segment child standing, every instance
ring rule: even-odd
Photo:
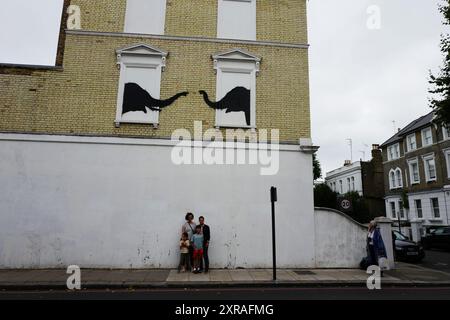
[[[182,271],[184,272],[191,269],[189,252],[190,242],[188,238],[188,234],[187,232],[183,232],[182,237],[180,241],[180,261],[178,269],[178,272]]]
[[[201,226],[197,226],[196,228],[196,232],[193,236],[192,239],[194,250],[193,256],[194,260],[194,267],[193,272],[196,273],[200,273],[200,268],[201,262],[203,258],[203,248],[204,238],[202,233],[201,232]]]

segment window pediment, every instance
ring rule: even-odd
[[[262,58],[245,50],[236,48],[225,51],[216,53],[211,56],[214,62],[214,69],[217,70],[219,66],[219,61],[226,61],[247,62],[254,62],[255,64],[256,75],[259,75],[260,69],[260,65]]]
[[[117,64],[120,66],[123,61],[124,56],[125,57],[160,57],[161,59],[162,70],[164,71],[166,64],[166,59],[168,55],[168,52],[151,45],[143,44],[137,44],[135,45],[122,48],[116,50],[117,58]]]

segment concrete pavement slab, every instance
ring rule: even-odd
[[[273,274],[272,274],[265,270],[249,270],[249,273],[251,277],[254,281],[271,281],[273,278]]]
[[[248,270],[232,270],[234,271],[229,271],[232,281],[246,281],[250,282],[254,280],[253,279],[250,274]]]
[[[214,282],[232,282],[232,279],[229,271],[227,270],[210,270],[210,280]]]

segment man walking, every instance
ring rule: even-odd
[[[208,274],[209,268],[209,258],[208,253],[210,238],[210,230],[209,226],[205,224],[205,219],[202,215],[200,218],[199,216],[199,225],[201,228],[201,232],[203,235],[204,240],[203,249],[203,259],[200,266],[201,270],[202,272],[204,266],[204,272]]]

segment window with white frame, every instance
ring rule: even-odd
[[[137,45],[117,50],[117,63],[120,69],[120,74],[116,118],[115,122],[117,127],[122,123],[129,123],[152,124],[157,126],[159,122],[159,110],[157,105],[160,100],[160,92],[161,74],[165,67],[165,63],[168,53],[158,48],[143,44]]]
[[[412,151],[417,149],[416,137],[415,133],[408,136],[407,135],[406,141],[407,147],[407,151]]]
[[[216,127],[247,128],[256,128],[256,78],[259,74],[259,70],[261,58],[243,50],[239,49],[233,49],[213,55],[214,65],[217,74],[216,79],[216,102],[211,102],[207,94],[203,90],[204,98],[210,107],[216,109]]]
[[[433,143],[432,130],[430,126],[429,128],[422,129],[421,135],[422,133],[422,146],[424,147],[432,144]]]
[[[431,207],[434,219],[435,218],[440,218],[440,212],[439,203],[439,199],[437,198],[432,198],[430,199],[431,205]]]
[[[352,191],[351,190],[351,179],[349,178],[347,178],[347,184],[348,192]]]
[[[256,0],[218,0],[217,37],[220,38],[232,39],[251,40],[256,40]]]
[[[450,139],[450,125],[448,124],[443,126],[442,125],[443,132],[443,136],[445,140],[446,140]]]
[[[395,219],[397,218],[396,210],[396,206],[395,202],[389,202],[390,205],[391,217]]]
[[[403,185],[402,172],[400,168],[398,168],[395,170],[396,186],[398,188],[403,187]]]
[[[343,193],[343,183],[341,179],[339,182],[339,184],[340,190],[339,190],[342,195]]]
[[[423,156],[424,168],[426,180],[428,182],[432,181],[436,181],[437,179],[436,171],[435,158],[434,154],[430,154],[430,155]]]
[[[416,158],[414,159],[408,160],[409,171],[410,179],[410,183],[412,184],[416,184],[420,183],[419,164],[418,159]]]
[[[404,219],[405,218],[405,214],[403,202],[400,199],[399,204],[399,215],[401,219]]]
[[[399,143],[393,145],[388,147],[387,151],[388,155],[388,160],[394,160],[400,158],[400,147]]]
[[[418,218],[420,219],[423,218],[422,202],[421,199],[416,199],[414,200],[415,206],[417,217]]]
[[[128,33],[155,34],[160,35],[164,34],[166,11],[166,0],[127,0],[125,20],[125,32]]]
[[[442,152],[444,152],[445,162],[447,169],[447,176],[450,180],[450,149],[446,149]]]
[[[355,178],[353,177],[351,178],[352,190],[355,191],[356,190],[355,185]]]
[[[396,187],[396,181],[395,170],[393,169],[391,169],[389,173],[389,183],[390,189],[395,189]]]

